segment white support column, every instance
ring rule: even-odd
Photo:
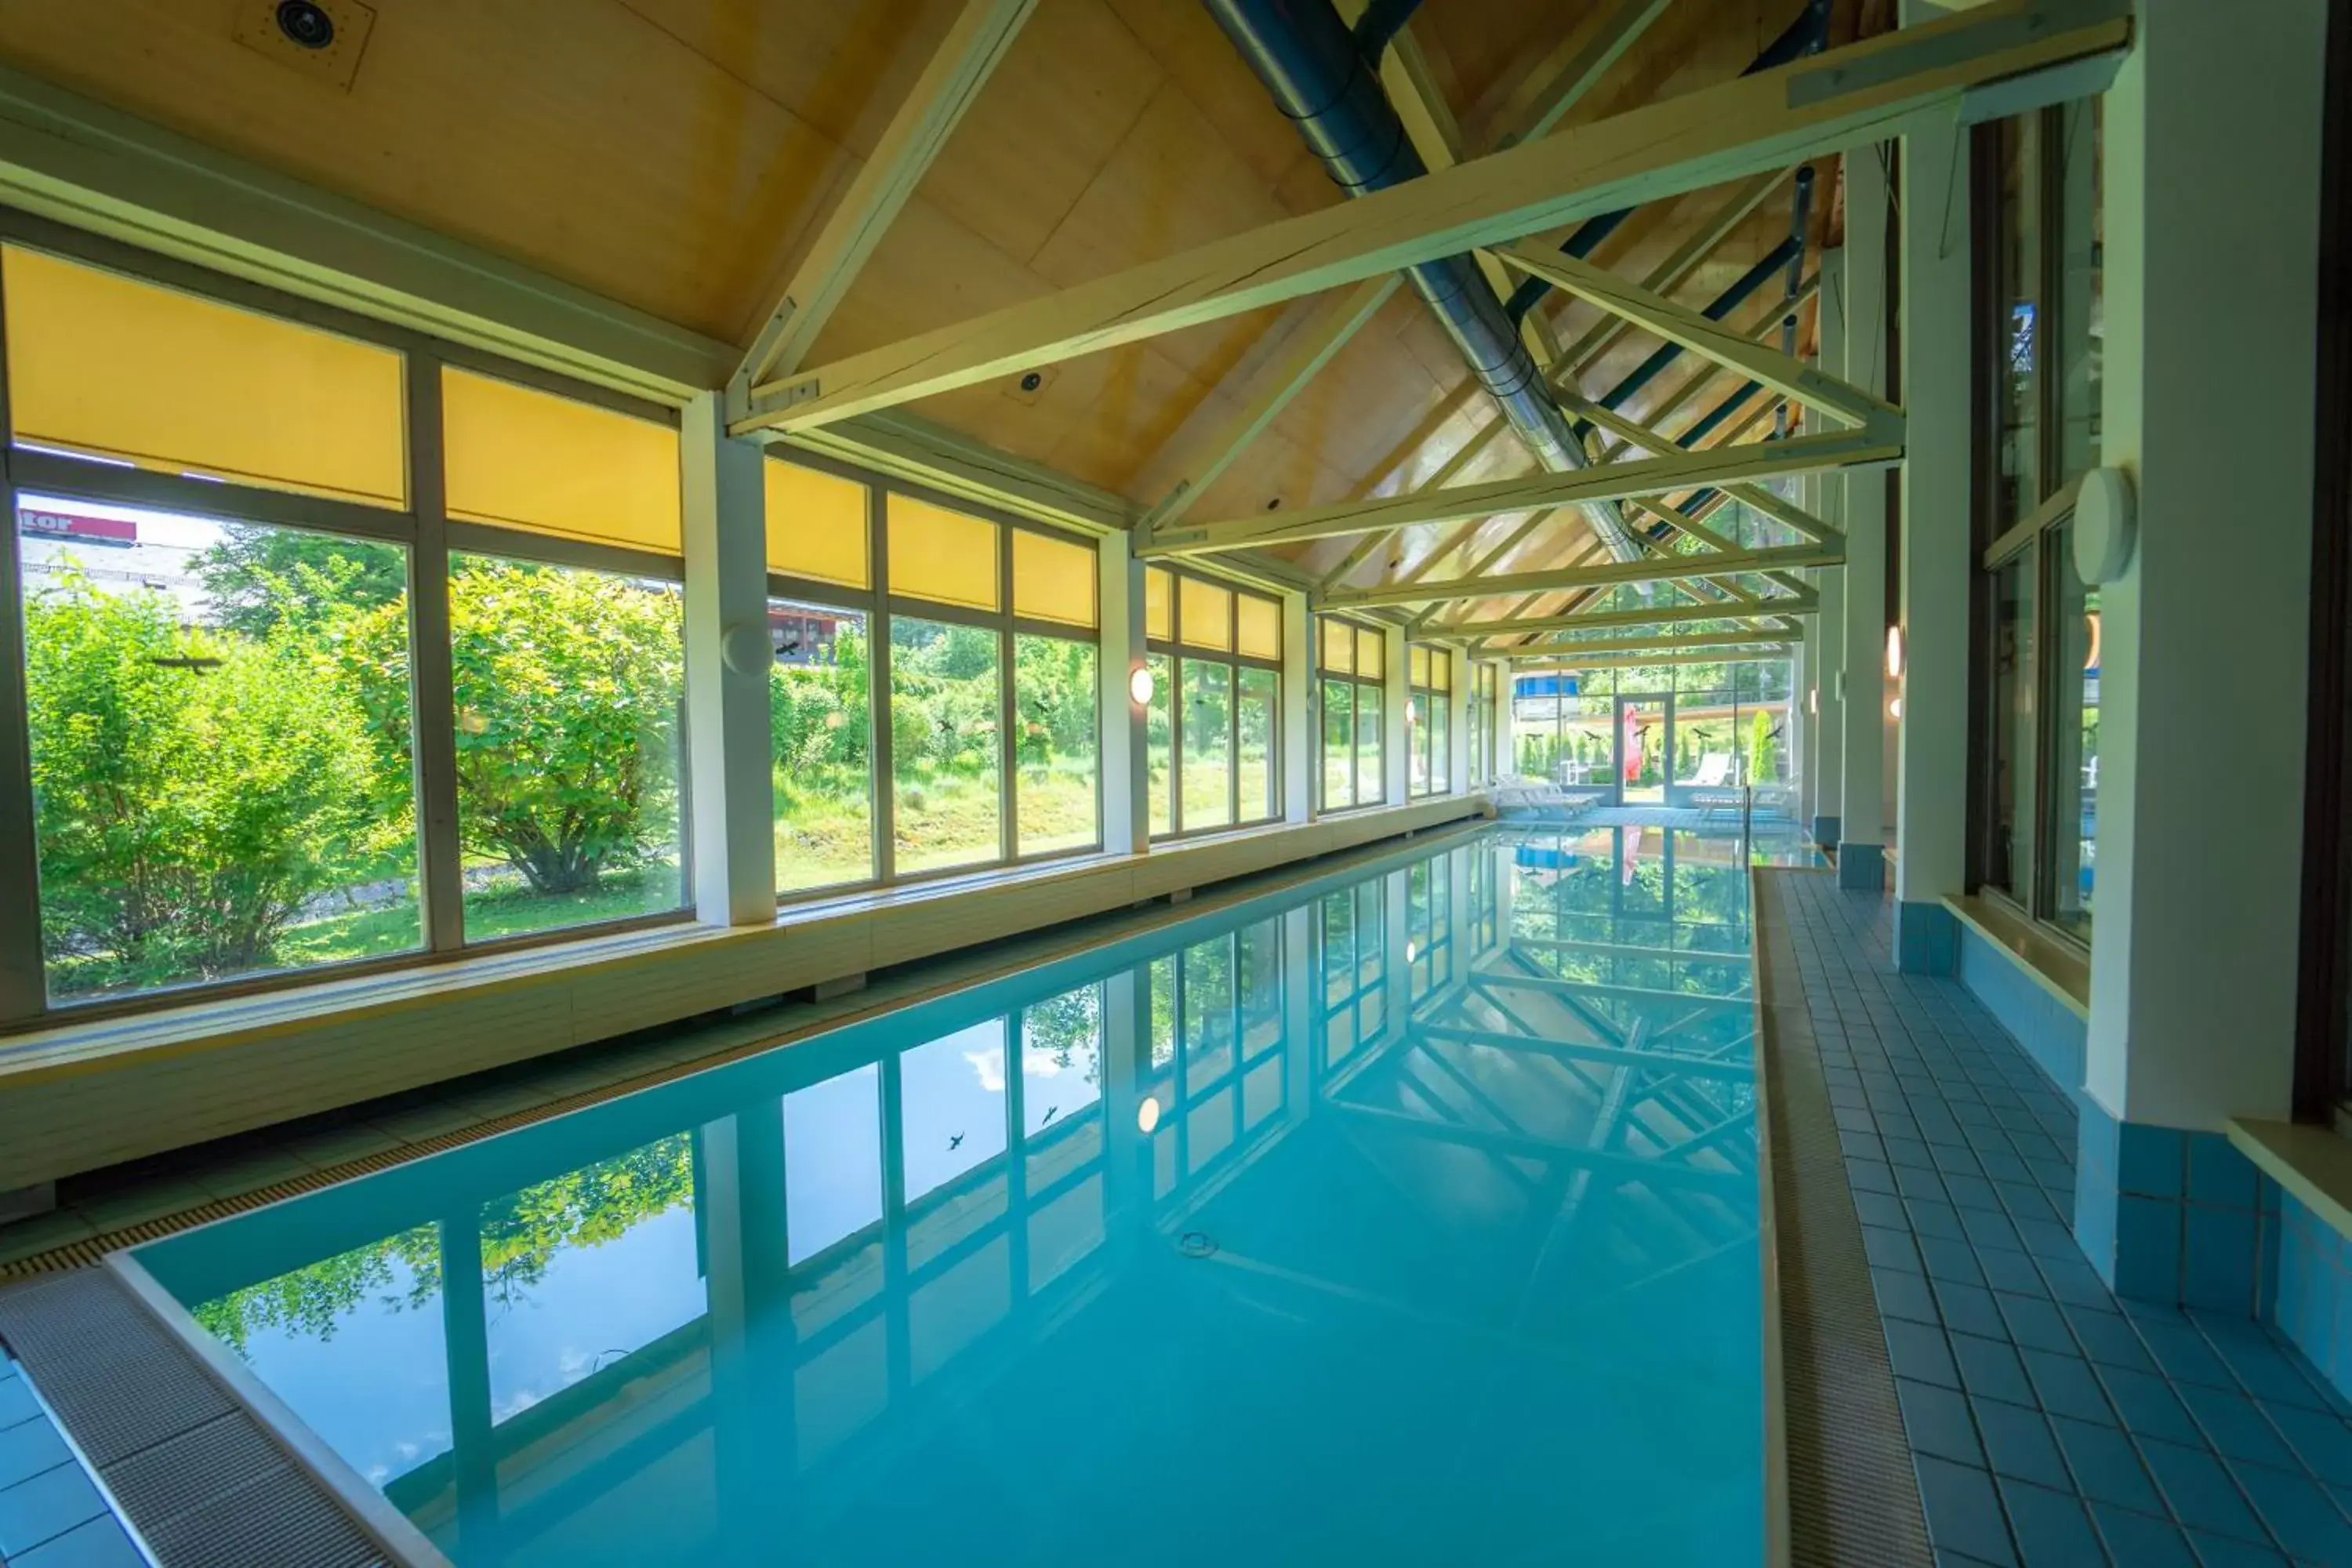
[[[1818,570],[1813,578],[1821,605],[1813,621],[1819,652],[1811,675],[1812,700],[1819,711],[1815,721],[1817,777],[1812,791],[1811,830],[1815,844],[1826,847],[1838,843],[1841,827],[1843,714],[1841,692],[1844,661],[1844,570],[1841,567]],[[1816,492],[1816,500],[1833,509],[1818,514],[1833,520],[1834,504],[1828,498],[1839,487],[1824,481]]]
[[[685,571],[684,611],[692,864],[698,918],[712,925],[766,924],[775,920],[776,894],[770,682],[772,656],[767,627],[763,461],[759,445],[727,438],[721,395],[709,391],[686,405],[681,420],[681,489]]]
[[[1132,558],[1129,535],[1113,532],[1099,542],[1101,642],[1099,661],[1101,731],[1100,740],[1104,849],[1112,853],[1147,851],[1150,829],[1147,763],[1147,707],[1133,700],[1132,677],[1146,667],[1143,567]]]
[[[1409,753],[1410,735],[1407,721],[1410,685],[1405,634],[1402,626],[1388,626],[1381,633],[1384,650],[1383,700],[1383,750],[1384,805],[1401,805],[1409,799]]]
[[[1965,893],[1968,768],[1972,457],[1971,353],[1973,347],[1969,160],[1969,131],[1940,117],[1905,136],[1901,161],[1901,355],[1906,453],[1901,477],[1900,624],[1905,642],[1900,692],[1895,930],[1896,966],[1906,973],[1950,973],[1958,962],[1958,923],[1941,900]],[[1906,0],[1906,24],[1941,15],[1940,10]]]
[[[1885,476],[1876,470],[1841,474],[1832,483],[1842,494],[1840,511],[1845,531],[1843,675],[1842,686],[1843,771],[1838,878],[1841,888],[1876,890],[1884,887],[1884,647],[1886,503]],[[1889,347],[1885,322],[1885,244],[1889,216],[1883,148],[1870,144],[1844,154],[1846,242],[1834,274],[1824,258],[1824,313],[1840,315],[1846,379],[1878,393],[1886,390]]]
[[[1308,822],[1313,815],[1316,755],[1315,738],[1320,721],[1320,699],[1316,675],[1315,622],[1302,592],[1286,592],[1282,598],[1283,631],[1283,670],[1280,710],[1281,775],[1285,822],[1297,824]]]
[[[2217,1131],[2230,1116],[2283,1119],[2289,1115],[2296,1006],[2311,525],[2313,492],[2320,157],[2327,6],[2323,0],[2273,0],[2256,26],[2237,8],[2200,0],[2141,0],[2133,48],[2105,103],[2105,464],[2123,470],[2137,487],[2137,540],[2121,575],[2100,589],[2100,721],[2088,1092],[2100,1109],[2130,1123]],[[2231,778],[2263,781],[2249,810],[2216,807],[2213,766],[2225,752]]]

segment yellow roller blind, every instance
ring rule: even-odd
[[[1238,651],[1245,657],[1277,660],[1281,656],[1281,616],[1278,602],[1243,593],[1238,599]]]
[[[110,457],[168,473],[184,472],[396,508],[406,506],[403,358],[396,352],[18,247],[0,251],[0,281],[5,281],[7,374],[16,440]]]
[[[1014,615],[1089,628],[1097,626],[1097,561],[1094,550],[1087,545],[1017,528],[1013,536]]]
[[[1322,667],[1328,671],[1343,674],[1353,673],[1355,659],[1355,636],[1353,627],[1342,622],[1327,620],[1321,623]]]
[[[1368,628],[1358,628],[1357,642],[1357,673],[1360,679],[1380,679],[1384,677],[1384,635]]]
[[[1179,578],[1181,640],[1188,646],[1229,652],[1232,647],[1232,591],[1192,577]]]
[[[889,590],[896,595],[993,611],[1002,608],[996,524],[894,493],[888,497]]]
[[[1416,645],[1409,647],[1409,683],[1416,687],[1426,687],[1430,685],[1430,652],[1426,647]]]
[[[1428,683],[1433,690],[1450,692],[1452,688],[1453,653],[1448,649],[1438,648],[1429,650],[1430,671]]]
[[[1146,614],[1148,640],[1172,641],[1174,637],[1172,603],[1173,577],[1167,570],[1154,567],[1146,569]]]
[[[447,511],[455,518],[580,541],[677,555],[682,552],[678,437],[674,428],[555,395],[446,366],[442,376]]]
[[[856,482],[772,458],[765,462],[765,526],[767,563],[771,572],[863,589],[871,588],[866,487]]]

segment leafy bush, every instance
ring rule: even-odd
[[[677,601],[669,594],[601,574],[465,557],[453,572],[449,591],[460,836],[465,851],[504,860],[539,894],[567,894],[593,889],[603,872],[644,864],[672,847],[677,817],[677,742],[684,667]],[[406,725],[408,679],[404,657],[394,657],[405,637],[405,606],[389,603],[362,614],[341,655],[379,726],[379,765],[388,764],[405,750],[393,740]]]
[[[407,819],[373,809],[372,750],[365,715],[311,631],[289,620],[262,638],[181,629],[175,601],[157,592],[103,595],[78,574],[26,600],[27,678],[46,952],[62,994],[228,975],[271,963],[275,943],[312,895],[344,879],[353,862],[380,861],[411,837]]]

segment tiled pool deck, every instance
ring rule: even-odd
[[[1786,872],[1779,890],[1840,1133],[1933,1545],[1940,1563],[2063,1568],[2114,1563],[2123,1568],[2352,1563],[2352,1410],[2295,1352],[2251,1319],[2116,1300],[2071,1237],[2076,1109],[1956,980],[1895,973],[1886,900],[1837,889],[1833,876]]]

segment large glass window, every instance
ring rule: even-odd
[[[797,462],[770,458],[766,491],[774,671],[779,893],[793,894],[1091,848],[1100,843],[1096,551],[1083,541],[984,517]],[[886,747],[888,789],[874,787]],[[877,624],[888,657],[870,656]]]
[[[406,551],[395,544],[27,494],[17,511],[43,951],[50,998],[67,1001],[415,950],[422,939],[409,678]]]
[[[874,876],[876,848],[872,808],[872,668],[867,616],[856,611],[785,600],[770,600],[768,620],[773,663],[771,671],[771,732],[777,888],[787,892],[865,882]]]
[[[1376,628],[1327,616],[1317,622],[1322,704],[1318,810],[1326,812],[1381,803],[1385,798],[1384,712],[1385,636]]]
[[[683,654],[679,595],[674,584],[489,556],[460,555],[452,560],[449,586],[458,826],[465,859],[465,929],[472,942],[674,909],[682,902],[680,811]]]
[[[1981,826],[1974,864],[1975,884],[2083,942],[2090,941],[2098,770],[2098,596],[2077,578],[2071,560],[2071,498],[2075,481],[2098,461],[2102,346],[2098,102],[2095,100],[2044,110],[1980,130],[1975,149],[1980,356],[1990,370],[1978,416],[1992,434],[1978,488],[1978,532],[1985,574],[1978,594],[1977,656],[1986,673],[1972,754]]]
[[[1450,789],[1450,720],[1453,656],[1450,650],[1414,644],[1409,650],[1410,701],[1407,733],[1411,743],[1410,793],[1416,796],[1444,793]]]
[[[1152,566],[1146,573],[1146,632],[1154,695],[1146,721],[1150,833],[1156,837],[1192,834],[1270,820],[1279,815],[1278,721],[1281,646],[1280,605],[1272,598],[1180,570]]]

